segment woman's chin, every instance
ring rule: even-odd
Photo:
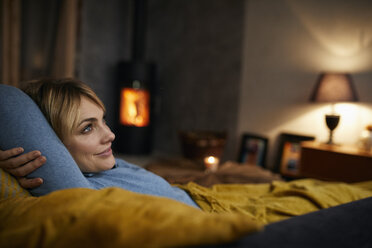
[[[96,171],[95,172],[103,171],[112,169],[115,165],[116,162],[114,156],[109,156],[111,157],[107,157],[98,163],[96,167]]]
[[[105,164],[102,169],[105,170],[109,170],[113,168],[116,162],[114,157],[112,155],[112,158],[107,160],[110,160],[106,162],[108,163],[105,163]]]

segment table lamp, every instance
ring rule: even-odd
[[[358,101],[357,94],[350,75],[343,73],[322,73],[318,78],[314,89],[310,98],[310,102],[326,102],[331,103],[332,108],[332,112],[330,114],[326,114],[325,117],[326,124],[329,130],[329,138],[327,144],[333,144],[333,131],[338,125],[340,119],[340,115],[336,114],[334,108],[334,104],[338,102],[354,102]]]

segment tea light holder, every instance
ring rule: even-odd
[[[206,168],[206,171],[209,172],[216,172],[218,168],[219,162],[219,158],[218,158],[214,156],[208,156],[204,158],[204,164]]]

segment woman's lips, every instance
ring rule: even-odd
[[[99,156],[111,156],[112,155],[112,151],[111,147],[109,148],[104,151],[95,155]]]

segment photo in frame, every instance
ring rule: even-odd
[[[310,141],[315,140],[314,136],[301,135],[295,134],[285,133],[281,133],[279,137],[279,145],[276,163],[276,171],[285,176],[294,177],[298,176],[300,172],[300,166],[301,146],[301,142],[306,141]]]
[[[240,150],[238,160],[239,163],[246,164],[257,165],[265,168],[266,166],[266,159],[268,147],[268,138],[265,137],[260,135],[249,133],[244,133],[242,136]]]

